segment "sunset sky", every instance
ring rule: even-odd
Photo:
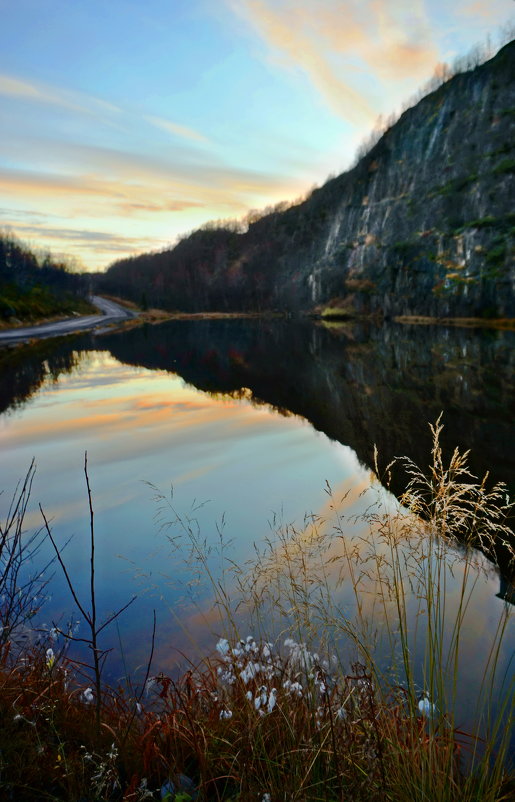
[[[379,114],[388,115],[431,77],[438,63],[451,61],[490,34],[494,47],[501,31],[514,18],[515,2],[509,0],[328,0],[0,0],[0,228],[12,231],[29,243],[77,258],[88,269],[103,268],[118,257],[162,247],[208,220],[242,216],[246,211],[300,196],[352,162],[357,146],[376,124]]]

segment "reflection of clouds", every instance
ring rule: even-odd
[[[176,486],[189,483],[204,476],[210,472],[215,471],[221,466],[221,462],[212,461],[210,464],[201,465],[196,468],[179,475],[175,475],[173,479],[173,485]]]
[[[77,478],[83,485],[84,492],[80,496],[48,504],[42,504],[46,517],[50,524],[51,528],[58,532],[66,523],[80,521],[79,531],[87,532],[87,518],[88,510],[86,498],[86,487],[83,475],[78,473]],[[102,510],[103,515],[110,511],[131,503],[133,497],[127,489],[124,494],[117,492],[115,497],[107,488],[94,487],[94,501],[97,508]],[[28,529],[38,529],[43,523],[40,511],[32,510],[25,516],[24,523]],[[71,492],[75,493],[76,487],[63,488],[62,497]]]
[[[49,382],[43,386],[37,408],[33,405],[22,427],[7,427],[5,446],[18,447],[87,440],[101,447],[103,439],[109,438],[111,449],[99,456],[100,462],[123,459],[133,451],[137,437],[139,456],[169,447],[202,450],[222,447],[227,435],[240,436],[243,429],[248,434],[281,431],[281,425],[275,417],[261,408],[257,409],[247,402],[226,398],[221,402],[208,394],[197,391],[174,376],[119,365],[109,355],[99,352],[89,356],[78,373],[62,377],[57,384]]]

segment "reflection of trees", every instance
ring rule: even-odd
[[[515,434],[513,425],[515,401],[515,366],[514,333],[428,327],[385,326],[380,328],[357,326],[327,330],[308,321],[258,320],[207,320],[203,321],[179,321],[154,328],[133,330],[123,337],[108,337],[106,343],[116,358],[130,364],[173,371],[198,388],[211,393],[237,394],[247,387],[245,395],[307,418],[314,427],[336,440],[353,448],[362,462],[372,466],[374,443],[378,447],[381,465],[386,465],[394,456],[407,455],[422,467],[430,463],[431,438],[428,425],[443,411],[445,426],[441,442],[449,458],[456,445],[462,451],[471,450],[470,462],[472,470],[481,477],[489,470],[492,482],[505,481],[515,491]],[[401,493],[405,488],[406,476],[399,475],[392,478],[392,490]]]
[[[305,321],[261,320],[209,320],[176,322],[107,337],[102,341],[121,362],[172,371],[197,387],[207,392],[236,394],[247,387],[255,398],[301,415],[332,438],[352,447],[364,463],[372,465],[374,442],[385,465],[394,455],[406,454],[422,465],[428,464],[431,435],[426,424],[444,411],[443,447],[470,449],[473,470],[481,474],[490,469],[491,475],[515,487],[515,435],[512,424],[515,410],[515,357],[513,332],[475,332],[471,330],[398,326],[371,328],[357,326],[328,330]]]
[[[374,443],[378,447],[381,465],[386,465],[396,455],[407,455],[423,467],[429,463],[431,440],[427,421],[434,421],[442,411],[445,426],[441,443],[448,454],[456,445],[463,451],[471,448],[470,465],[478,476],[490,471],[492,481],[504,481],[515,491],[515,379],[515,333],[432,327],[384,326],[380,328],[357,326],[327,329],[306,320],[231,320],[175,321],[153,327],[142,327],[96,339],[88,334],[65,340],[41,343],[6,356],[0,364],[0,410],[23,402],[40,387],[45,378],[73,370],[83,351],[103,348],[122,363],[173,372],[203,391],[218,394],[241,395],[305,417],[320,431],[355,450],[361,462],[372,466]],[[393,490],[404,491],[405,477],[393,477]]]
[[[28,401],[48,379],[56,381],[62,373],[71,373],[79,363],[81,358],[79,353],[71,348],[69,339],[61,340],[46,340],[35,345],[29,345],[10,350],[0,351],[0,413],[10,409],[18,407]]]

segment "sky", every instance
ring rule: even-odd
[[[383,117],[399,109],[445,62],[450,62],[490,36],[493,47],[515,19],[515,0],[306,0],[0,0],[0,230],[12,232],[30,245],[70,257],[79,268],[97,270],[131,254],[168,247],[180,236],[211,220],[242,217],[251,210],[298,198],[352,164],[357,148]]]

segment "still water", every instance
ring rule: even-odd
[[[207,565],[216,577],[221,565],[220,542],[227,558],[242,567],[279,527],[292,523],[302,530],[306,514],[330,519],[335,503],[349,535],[361,533],[363,521],[353,521],[371,502],[363,492],[370,482],[374,443],[382,466],[396,455],[406,454],[423,466],[429,463],[430,438],[427,424],[443,412],[445,446],[472,450],[472,469],[515,487],[514,378],[515,333],[394,326],[322,328],[311,323],[274,320],[176,321],[117,334],[83,335],[0,352],[0,501],[4,506],[34,457],[37,465],[27,526],[37,529],[42,523],[36,503],[41,502],[59,544],[79,597],[88,591],[88,507],[83,465],[86,450],[95,511],[98,605],[105,617],[136,594],[137,598],[110,633],[112,676],[143,666],[149,652],[153,609],[158,617],[154,670],[172,670],[181,653],[210,650],[219,631],[208,583],[195,583],[195,570],[171,547],[168,536],[178,531],[161,527],[177,513],[212,550]],[[475,583],[462,650],[467,670],[462,696],[464,710],[477,689],[492,633],[514,595],[508,582],[480,555],[481,568]],[[38,617],[40,627],[77,618],[63,579],[57,571]],[[509,632],[500,657],[506,677],[512,673],[513,632]],[[459,553],[457,549],[454,587],[449,576],[448,602],[451,607],[459,595]],[[405,479],[397,475],[392,488],[400,493]],[[343,593],[341,605],[350,610],[352,598]],[[160,492],[171,504],[155,499]],[[395,507],[393,495],[385,503]]]

